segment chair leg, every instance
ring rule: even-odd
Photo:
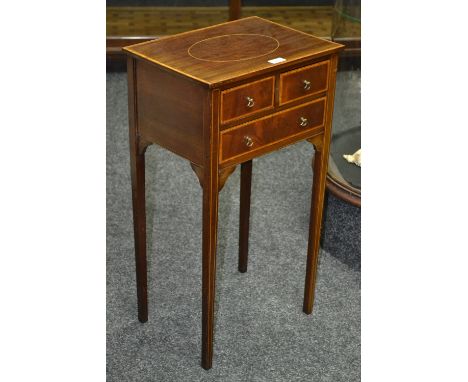
[[[248,257],[249,224],[250,212],[251,185],[252,169],[252,160],[251,160],[241,164],[241,174],[240,197],[240,215],[239,238],[239,257],[238,268],[239,272],[243,273],[247,271]]]

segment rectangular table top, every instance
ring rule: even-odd
[[[210,87],[216,87],[223,84],[248,77],[253,74],[266,73],[305,59],[332,53],[341,49],[342,45],[295,30],[258,17],[254,16],[238,20],[162,38],[126,47],[123,49],[132,55],[155,64],[199,82]]]

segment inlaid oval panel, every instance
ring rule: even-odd
[[[188,54],[194,58],[200,60],[214,62],[227,62],[248,60],[266,55],[271,53],[278,49],[280,43],[274,38],[269,36],[258,34],[231,34],[213,37],[196,42],[188,48]]]

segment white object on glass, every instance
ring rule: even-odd
[[[361,148],[354,153],[355,154],[349,155],[343,155],[344,159],[346,159],[349,163],[353,163],[360,167],[361,167]]]

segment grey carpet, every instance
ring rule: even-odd
[[[200,366],[201,308],[201,209],[202,193],[196,177],[187,162],[161,148],[153,146],[147,150],[147,209],[149,257],[149,321],[143,325],[137,321],[130,183],[128,152],[126,75],[121,73],[107,74],[107,377],[109,381],[356,381],[360,380],[360,211],[333,198],[329,199],[323,248],[321,253],[314,311],[309,317],[302,312],[302,303],[312,174],[310,162],[313,151],[311,144],[301,143],[255,160],[253,170],[249,270],[244,274],[237,272],[237,238],[239,206],[239,168],[228,180],[220,196],[216,292],[214,361],[212,370],[205,371]]]

